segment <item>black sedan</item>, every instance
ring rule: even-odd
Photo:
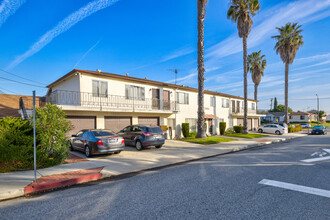
[[[314,126],[311,132],[312,135],[317,134],[323,134],[323,135],[327,134],[327,131],[325,127],[323,126]]]
[[[71,150],[76,150],[84,152],[87,157],[89,157],[95,154],[118,153],[124,150],[125,143],[123,138],[117,135],[116,133],[109,130],[80,130],[76,135],[72,135],[71,142]]]

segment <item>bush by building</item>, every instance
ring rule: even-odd
[[[236,134],[237,133],[243,133],[243,126],[233,126],[233,128]]]
[[[182,133],[185,138],[189,137],[189,123],[182,123]]]
[[[226,122],[220,122],[219,124],[220,134],[223,135],[224,135],[226,128]]]

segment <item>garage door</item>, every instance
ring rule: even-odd
[[[146,125],[159,126],[159,117],[138,117],[138,124],[142,125]]]
[[[255,118],[257,119],[254,119],[254,127],[256,130],[259,126],[259,119]]]
[[[132,124],[132,118],[130,117],[116,117],[106,116],[105,119],[105,129],[107,129],[111,130],[115,132],[118,132],[127,126]]]
[[[253,119],[252,118],[248,118],[247,121],[247,128],[248,130],[252,130],[252,121]]]
[[[243,118],[238,118],[237,121],[237,125],[240,126],[238,125],[243,126],[243,120],[244,122]]]
[[[69,130],[69,135],[75,134],[79,131],[83,129],[95,129],[96,127],[96,117],[94,116],[67,116],[67,119],[70,120],[73,126],[73,128],[70,132]]]

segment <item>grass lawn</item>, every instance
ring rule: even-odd
[[[229,134],[225,136],[228,136],[233,137],[246,138],[253,139],[255,138],[266,137],[270,135],[258,134],[253,134],[255,133],[247,134],[243,134],[238,133],[234,134]]]
[[[206,145],[214,144],[224,142],[236,141],[236,139],[227,138],[215,137],[208,137],[204,138],[185,138],[180,140],[183,141],[195,143],[199,144]]]
[[[320,122],[320,125],[322,125],[326,127],[330,127],[330,123],[328,123]],[[317,125],[317,123],[307,123],[311,125],[311,127],[313,127]],[[302,123],[290,123],[290,125],[299,125]]]

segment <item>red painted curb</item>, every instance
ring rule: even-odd
[[[82,177],[73,178],[64,180],[41,184],[28,186],[24,187],[24,195],[26,195],[39,192],[66,186],[82,183],[91,181],[101,179],[102,175],[101,173],[95,173],[97,174],[92,174],[86,175]]]

